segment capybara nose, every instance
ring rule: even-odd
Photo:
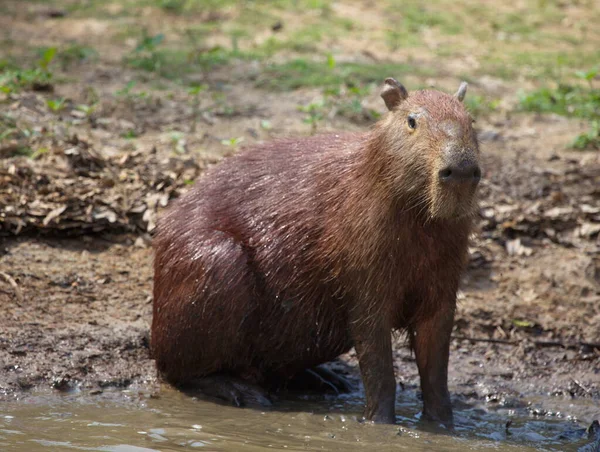
[[[439,171],[439,177],[441,182],[446,183],[467,183],[478,184],[481,178],[481,170],[477,163],[467,161],[463,161],[458,164],[450,165]]]

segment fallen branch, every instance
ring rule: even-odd
[[[586,393],[589,394],[591,393],[590,389],[587,388],[581,384],[578,380],[571,378],[572,382],[578,387]]]
[[[549,348],[556,347],[568,349],[579,349],[583,347],[587,347],[600,350],[600,343],[581,342],[571,343],[567,343],[559,341],[531,341],[536,347],[545,348]],[[475,338],[463,336],[453,336],[452,338],[456,340],[466,340],[472,342],[494,343],[515,346],[520,344],[524,341],[514,341],[498,339],[484,338]]]
[[[15,280],[9,275],[7,273],[3,272],[0,271],[0,277],[6,281],[13,289],[15,293],[17,299],[17,303],[20,307],[22,302],[23,304],[24,298],[22,292]]]
[[[518,345],[519,342],[507,340],[498,339],[484,338],[474,338],[463,336],[453,336],[452,339],[461,340],[467,340],[473,342],[496,343],[500,344],[513,345]]]

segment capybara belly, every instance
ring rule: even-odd
[[[178,255],[161,254],[156,257],[155,294],[155,314],[153,320],[153,353],[160,371],[173,382],[180,382],[214,373],[250,375],[258,381],[265,375],[278,374],[289,377],[299,371],[331,360],[350,349],[352,344],[347,329],[346,313],[324,284],[321,290],[313,290],[308,295],[288,285],[283,289],[265,286],[267,279],[250,257],[252,253],[240,243],[234,235],[220,230],[194,236],[194,246],[182,248],[184,252]],[[176,243],[185,237],[172,238]]]
[[[304,369],[313,367],[332,360],[352,347],[352,342],[347,326],[347,320],[343,312],[336,312],[334,300],[313,300],[307,299],[304,306],[300,303],[296,306],[289,306],[285,302],[276,304],[262,320],[257,331],[260,331],[255,347],[257,358],[261,360],[266,373],[284,376],[291,376]]]

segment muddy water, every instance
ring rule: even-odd
[[[490,449],[497,450],[576,450],[589,442],[584,436],[584,427],[590,422],[569,418],[568,411],[587,418],[597,409],[592,404],[564,402],[564,415],[535,416],[530,409],[498,409],[490,410],[464,403],[456,410],[457,432],[452,436],[419,424],[419,403],[414,395],[401,394],[398,406],[399,426],[385,426],[356,422],[362,405],[360,394],[337,398],[297,399],[281,402],[276,410],[266,411],[228,407],[190,397],[163,387],[158,398],[139,391],[106,392],[102,395],[41,393],[28,395],[0,404],[0,451],[51,451],[74,450],[123,452],[193,450],[216,451],[311,450],[343,451],[366,450],[457,451]],[[531,399],[531,406],[543,405]],[[507,433],[506,420],[512,421]]]

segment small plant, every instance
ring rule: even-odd
[[[0,114],[0,148],[3,149],[5,156],[9,157],[18,156],[32,157],[33,151],[30,146],[29,143],[34,134],[32,130],[26,127],[19,125],[15,119],[9,114]]]
[[[97,53],[93,48],[84,46],[78,43],[74,43],[69,46],[63,49],[59,50],[56,56],[57,61],[60,63],[62,69],[67,70],[71,66],[76,63],[91,59],[95,57]]]
[[[231,41],[231,45],[233,54],[235,54],[239,53],[239,43],[240,39],[248,36],[248,34],[245,30],[241,30],[237,29],[230,32]]]
[[[42,148],[39,148],[32,153],[30,157],[31,159],[35,160],[41,157],[49,152],[49,149],[44,147],[40,147]]]
[[[9,114],[2,114],[0,117],[0,142],[11,137],[20,135],[20,130],[17,124],[15,119]]]
[[[240,143],[244,141],[244,137],[239,137],[235,138],[225,139],[221,140],[221,144],[234,148],[236,148]]]
[[[170,134],[171,144],[172,142],[173,150],[178,154],[183,154],[187,153],[187,142],[186,137],[184,133],[179,131],[172,131]]]
[[[163,58],[157,49],[164,40],[164,34],[148,35],[145,30],[141,39],[137,46],[134,50],[132,55],[126,59],[129,65],[135,68],[142,69],[153,72],[159,72],[163,65]]]
[[[164,41],[164,34],[159,34],[152,36],[148,35],[146,31],[144,31],[142,39],[139,43],[135,50],[137,52],[145,52],[143,51],[151,52],[155,52],[156,48]]]
[[[89,86],[85,88],[84,93],[85,104],[90,105],[98,105],[100,102],[100,96],[96,89],[92,86]]]
[[[31,69],[5,68],[4,71],[0,70],[0,91],[8,94],[19,91],[23,89],[30,89],[38,91],[49,91],[53,88],[51,84],[52,76],[49,67],[55,57],[57,51],[57,47],[51,47],[40,50],[40,58],[37,63],[37,67]]]
[[[336,61],[333,55],[331,54],[327,54],[327,64],[328,68],[332,70],[334,69],[336,65]]]
[[[348,86],[345,94],[341,94],[339,89],[336,95],[332,95],[332,103],[336,106],[338,114],[355,122],[359,123],[372,121],[378,119],[381,115],[380,113],[372,109],[365,108],[363,105],[363,100],[370,92],[371,86],[367,85],[363,86]]]
[[[0,148],[2,148],[11,156],[30,156],[33,151],[31,149],[29,145],[30,141],[36,134],[36,132],[26,125],[18,123],[16,119],[11,114],[0,114]]]
[[[135,80],[130,80],[123,88],[116,91],[115,95],[119,97],[130,97],[132,93],[132,90],[136,84]]]
[[[50,64],[54,59],[56,55],[57,51],[57,47],[49,47],[41,50],[41,57],[39,61],[38,60],[38,65],[42,70],[47,71]]]
[[[311,126],[311,135],[316,133],[319,122],[324,119],[327,106],[324,100],[319,100],[304,106],[299,106],[297,110],[307,113],[303,121]]]
[[[192,133],[196,131],[197,123],[200,116],[200,93],[206,89],[206,85],[199,85],[191,87],[188,91],[188,93],[191,97],[192,109],[192,122],[191,131]]]
[[[581,150],[600,150],[600,120],[592,120],[590,123],[590,127],[588,131],[581,134],[576,137],[571,144],[573,148]]]
[[[146,91],[140,91],[134,92],[133,89],[136,85],[135,81],[131,80],[122,88],[116,91],[115,94],[116,97],[124,99],[127,104],[132,107],[135,105],[136,101],[145,101],[149,106],[153,99]]]
[[[120,135],[126,139],[133,139],[138,137],[138,134],[134,129],[130,129]]]
[[[12,151],[10,155],[12,157],[16,157],[20,156],[24,157],[33,158],[34,152],[32,148],[26,145],[18,145],[12,149]]]
[[[85,104],[81,104],[76,106],[76,110],[81,112],[86,116],[84,117],[90,118],[97,108],[99,104],[93,104],[89,105]]]
[[[594,90],[593,89],[593,84],[592,82],[594,79],[599,73],[600,68],[596,67],[586,71],[578,71],[575,75],[579,78],[586,81],[588,83],[590,91]]]
[[[58,112],[64,109],[65,105],[65,101],[66,102],[64,98],[60,98],[58,99],[52,100],[50,99],[46,101],[46,103],[49,109],[54,112]]]

